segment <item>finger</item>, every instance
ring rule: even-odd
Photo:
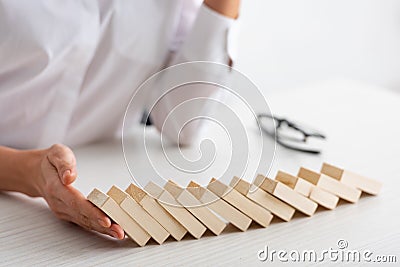
[[[95,224],[93,225],[88,224],[84,221],[81,220],[83,219],[71,218],[70,217],[70,221],[77,225],[87,230],[99,232],[99,233],[108,235],[115,238],[120,239],[118,233],[113,230],[109,228],[102,227]]]
[[[48,155],[48,159],[51,164],[57,169],[58,175],[60,179],[64,185],[68,185],[74,182],[77,176],[76,165],[76,159],[71,149],[66,146],[60,144],[56,144],[51,147]]]
[[[84,197],[84,195],[72,186],[62,186],[59,190],[58,194],[60,198],[65,204],[66,208],[69,212],[72,219],[75,223],[87,229],[89,229],[112,236],[118,239],[123,239],[125,235],[122,227],[117,224],[111,222],[111,221],[100,209],[95,206]]]
[[[62,202],[62,206],[61,208],[59,204],[57,204],[58,207],[53,209],[53,211],[55,215],[58,219],[71,222],[87,230],[91,230],[96,231],[100,233],[108,235],[117,239],[123,239],[124,235],[122,230],[122,234],[121,235],[121,230],[119,226],[113,224],[111,228],[111,222],[109,218],[107,218],[109,222],[109,226],[108,227],[101,226],[97,224],[92,222],[88,216],[81,214],[79,215],[81,216],[72,216],[69,214],[65,213],[66,209],[67,206]]]
[[[59,219],[65,221],[71,221],[72,219],[72,218],[69,214],[62,212],[54,211],[55,216]]]
[[[125,235],[124,231],[121,226],[115,223],[111,223],[111,221],[101,210],[85,199],[85,202],[80,203],[79,216],[82,218],[87,217],[92,224],[92,226],[96,231],[108,234],[118,239],[124,239]],[[97,218],[97,222],[93,223],[94,221],[88,218]]]
[[[89,218],[91,226],[95,225],[106,228],[110,228],[111,224],[111,220],[99,209],[87,200],[83,195],[83,194],[73,187],[71,186],[61,187],[59,194],[60,198],[65,204],[69,209],[72,216],[78,219],[84,219],[83,215]]]
[[[93,205],[88,201],[84,202],[82,205],[80,211],[76,218],[80,225],[87,229],[96,231],[100,233],[106,234],[118,239],[123,239],[125,235],[123,230],[119,225],[110,222],[112,221],[101,211],[97,207],[91,206],[93,207],[86,207],[86,203]],[[93,218],[104,217],[100,219],[95,220],[91,219]],[[105,220],[107,223],[105,224]]]
[[[125,238],[125,234],[123,229],[120,225],[113,223],[110,228],[113,233],[117,235],[115,236],[114,237],[121,240]]]

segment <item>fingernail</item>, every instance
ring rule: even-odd
[[[108,227],[107,223],[103,220],[102,219],[98,219],[98,223],[103,227]]]
[[[111,230],[111,234],[114,238],[119,239],[119,236],[117,232],[113,230]]]
[[[63,177],[64,178],[66,178],[67,175],[70,175],[70,170],[66,170],[65,172],[64,170]]]
[[[63,183],[65,183],[66,179],[67,176],[70,175],[70,170],[66,170],[66,172],[65,170],[62,177]]]

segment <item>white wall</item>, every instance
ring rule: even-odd
[[[346,79],[357,80],[391,88],[400,92],[400,0],[246,0],[242,0],[241,23],[241,33],[239,43],[239,59],[236,67],[248,75],[264,91],[288,89],[317,81],[335,79]]]

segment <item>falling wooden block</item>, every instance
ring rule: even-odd
[[[248,182],[237,177],[234,177],[231,182],[230,186],[237,190],[240,193],[271,212],[274,215],[280,218],[285,221],[290,221],[293,216],[295,212],[294,208],[284,202],[261,189],[253,185]]]
[[[144,188],[146,192],[153,196],[157,196],[158,195],[157,199],[158,203],[174,217],[192,236],[196,238],[200,238],[204,233],[208,229],[204,225],[197,220],[191,213],[180,204],[177,201],[168,191],[164,190],[161,187],[151,182]]]
[[[241,212],[207,189],[192,181],[191,181],[187,187],[187,191],[197,198],[201,203],[206,204],[208,208],[209,208],[236,227],[242,231],[246,231],[250,225],[252,220],[247,216]]]
[[[201,202],[189,192],[170,180],[165,184],[164,189],[171,193],[180,204],[182,205],[191,213],[202,223],[216,235],[219,235],[223,231],[226,226],[225,222],[223,221],[212,212]]]
[[[361,194],[361,191],[355,188],[342,183],[335,179],[326,175],[315,172],[302,167],[299,171],[297,176],[298,176],[308,181],[316,186],[337,196],[348,201],[353,203],[357,202]]]
[[[140,204],[143,208],[145,210],[156,220],[178,241],[182,239],[187,232],[187,230],[173,217],[169,213],[152,197],[148,195],[145,191],[133,184],[132,184],[124,191],[127,193]]]
[[[291,188],[295,191],[307,197],[310,195],[312,190],[315,186],[309,182],[303,179],[299,179],[298,177],[294,176],[282,171],[278,171],[277,176],[276,174],[275,180],[285,184],[286,185]]]
[[[317,203],[322,206],[326,208],[331,210],[335,208],[337,206],[339,199],[340,198],[324,190],[317,187],[314,187],[311,192],[309,198]]]
[[[378,181],[365,177],[343,169],[334,166],[324,162],[320,172],[334,178],[342,183],[359,189],[369,194],[377,195],[381,189],[382,183]]]
[[[94,189],[87,197],[87,199],[99,208],[106,214],[114,221],[121,226],[129,237],[140,246],[144,246],[148,241],[150,239],[150,235],[144,230],[127,214],[122,209],[113,199],[97,189]]]
[[[248,216],[263,227],[267,227],[270,223],[273,217],[273,215],[267,210],[253,202],[249,199],[244,196],[231,187],[222,183],[214,178],[213,177],[207,187],[207,188],[219,197],[220,197],[227,202]]]
[[[258,175],[255,180],[254,184],[259,187],[263,190],[269,193],[285,202],[301,212],[309,216],[313,215],[316,210],[318,206],[315,202],[298,193],[286,185],[280,182],[273,180],[262,175]]]
[[[141,206],[131,197],[127,193],[115,186],[112,186],[110,190],[107,193],[114,201],[118,203],[123,210],[144,229],[157,243],[161,244],[168,238],[169,234],[157,221],[144,210],[142,206]]]
[[[337,205],[339,198],[336,196],[324,190],[317,187],[308,181],[281,171],[278,171],[275,180],[276,180],[285,184],[292,189],[297,192],[309,198],[318,204],[328,209],[334,209]]]

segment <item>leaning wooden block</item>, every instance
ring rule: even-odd
[[[302,178],[308,181],[316,186],[337,196],[348,201],[353,203],[357,202],[361,194],[361,191],[355,188],[342,183],[335,179],[324,174],[322,174],[309,170],[305,168],[300,168],[297,176]]]
[[[135,200],[122,190],[115,186],[112,186],[110,190],[106,193],[115,201],[116,201],[125,212],[134,220],[147,232],[148,232],[151,236],[157,243],[161,244],[168,238],[169,234],[163,227],[138,204]]]
[[[121,226],[129,237],[140,246],[144,246],[148,241],[150,239],[150,235],[139,226],[130,216],[126,214],[118,204],[111,198],[99,190],[95,188],[87,197],[87,199],[99,208],[113,220]]]
[[[157,202],[175,218],[192,236],[196,238],[200,238],[204,233],[208,229],[204,225],[197,220],[191,213],[180,204],[177,201],[169,192],[164,190],[161,187],[151,182],[145,187],[146,192],[154,196],[159,194],[158,199],[157,197]]]
[[[285,221],[290,221],[293,216],[295,212],[294,208],[284,202],[261,189],[253,185],[248,182],[237,177],[234,177],[231,182],[230,186],[237,190],[240,193],[271,212],[274,215],[280,218]]]
[[[267,210],[258,205],[247,198],[241,194],[231,187],[222,183],[214,178],[213,177],[207,187],[211,192],[212,192],[248,216],[263,227],[267,227],[270,223],[273,217],[273,215]]]
[[[276,180],[285,184],[297,192],[309,198],[318,204],[328,209],[334,209],[337,205],[339,199],[337,196],[317,187],[308,181],[281,171],[278,171],[275,180]]]
[[[307,197],[310,195],[312,190],[315,186],[309,182],[303,179],[300,179],[297,177],[282,171],[278,171],[277,176],[276,174],[275,180],[285,184],[286,185],[291,188],[295,191]]]
[[[236,227],[242,231],[246,231],[250,225],[252,220],[247,216],[207,189],[192,181],[191,181],[187,187],[187,191],[193,194],[201,203],[206,204],[208,208],[209,208],[226,220]]]
[[[171,193],[180,204],[182,205],[191,213],[202,223],[216,235],[218,235],[223,231],[226,226],[225,222],[223,221],[212,212],[201,202],[196,198],[189,192],[178,185],[174,181],[169,180],[164,187],[164,189]]]
[[[295,191],[286,185],[280,182],[273,180],[262,175],[258,175],[255,180],[254,184],[259,187],[263,190],[269,193],[285,202],[303,213],[309,216],[313,215],[316,210],[318,206],[316,203],[300,194]]]
[[[333,209],[337,206],[339,199],[340,198],[318,187],[314,187],[311,192],[309,198],[317,203],[322,206],[328,209]]]
[[[173,217],[157,202],[154,198],[149,196],[145,191],[133,184],[132,184],[124,191],[127,193],[140,204],[143,208],[145,210],[156,220],[178,241],[182,239],[187,232],[187,230]]]
[[[365,177],[343,169],[334,166],[324,162],[320,172],[336,179],[344,184],[360,189],[360,190],[373,195],[377,195],[381,189],[382,183],[378,181]]]

